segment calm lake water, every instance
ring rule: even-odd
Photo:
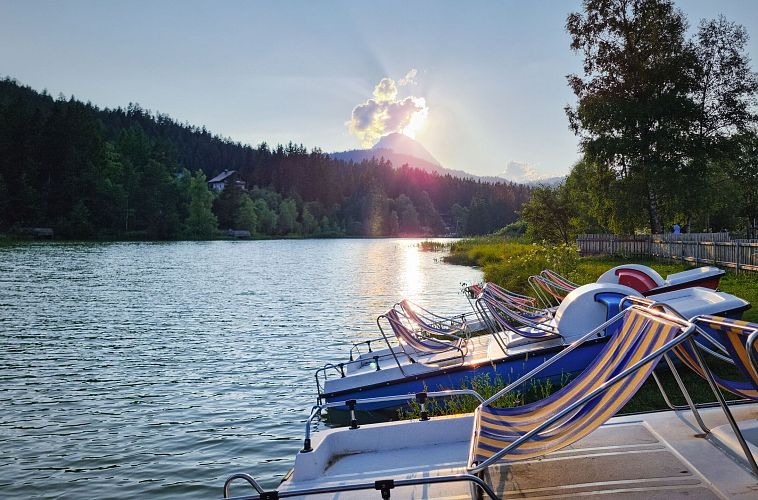
[[[0,247],[0,497],[22,496],[43,497],[173,498],[181,494],[195,498],[219,498],[224,479],[233,472],[249,472],[273,488],[292,465],[294,455],[302,445],[303,422],[315,400],[314,370],[328,361],[347,356],[349,341],[376,335],[375,317],[400,298],[409,297],[441,313],[461,312],[469,306],[459,291],[460,283],[480,280],[479,270],[437,262],[441,254],[418,252],[416,240],[378,240],[332,240],[87,244],[37,243]],[[235,494],[253,492],[240,487]]]

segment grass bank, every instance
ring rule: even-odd
[[[494,282],[512,291],[528,294],[532,292],[527,283],[527,278],[547,268],[555,271],[580,284],[590,283],[611,267],[627,263],[638,263],[650,266],[663,276],[688,269],[687,265],[649,259],[629,259],[621,257],[580,257],[573,246],[535,244],[520,240],[505,240],[501,237],[484,237],[460,240],[452,243],[420,244],[423,249],[431,251],[443,251],[447,253],[443,259],[448,263],[480,267],[483,271],[485,280]],[[720,289],[740,297],[752,303],[758,303],[758,274],[737,274],[728,271],[721,282]],[[666,405],[652,377],[625,406],[621,413],[632,413],[667,409]],[[715,401],[715,397],[705,381],[682,365],[679,371],[694,400],[699,403]],[[502,405],[512,406],[540,399],[557,390],[561,386],[535,384],[529,390],[503,398]],[[477,403],[473,398],[461,397],[444,406],[433,405],[433,412],[437,414],[463,413],[473,411]],[[656,370],[664,386],[675,404],[684,404],[684,400],[669,369],[662,362]],[[491,380],[485,378],[476,378],[464,384],[467,388],[474,387],[476,391],[486,395],[493,394],[506,385],[501,379]],[[711,362],[712,369],[722,376],[735,375],[728,364]],[[745,313],[743,319],[758,323],[758,308],[752,308]],[[414,416],[418,409],[413,409],[405,417]],[[728,399],[735,399],[733,395],[724,393]]]

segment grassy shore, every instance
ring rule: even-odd
[[[485,237],[461,240],[450,244],[420,244],[424,250],[448,252],[444,259],[448,263],[480,267],[483,271],[485,280],[497,283],[512,291],[529,294],[531,290],[527,283],[527,277],[546,268],[552,269],[579,284],[594,282],[602,273],[612,267],[627,263],[645,264],[653,268],[663,276],[688,269],[686,265],[651,259],[629,259],[621,257],[580,257],[572,246],[560,245],[540,245],[522,241],[505,240],[501,237]],[[754,303],[758,302],[758,274],[728,272],[721,282],[720,289]],[[666,405],[652,377],[625,406],[621,413],[631,413],[667,409]],[[695,402],[710,402],[716,400],[706,382],[681,365],[678,369]],[[540,399],[556,390],[561,386],[535,384],[522,394],[511,395],[503,399],[503,405],[510,406]],[[656,370],[664,386],[675,404],[684,404],[684,400],[669,369],[662,362]],[[471,411],[477,406],[474,398],[459,398],[444,406],[434,406],[434,413],[461,413]],[[465,386],[473,386],[478,392],[491,395],[506,385],[503,380],[479,379],[470,380]],[[733,375],[731,366],[709,361],[713,369],[722,376]],[[758,307],[746,311],[743,319],[758,323]],[[735,399],[733,395],[725,393],[727,399]],[[412,409],[406,416],[413,416],[416,410]]]

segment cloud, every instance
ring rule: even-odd
[[[400,86],[413,85],[417,85],[415,78],[418,72],[416,68],[411,68],[404,77],[399,80],[398,83]]]
[[[397,96],[398,91],[395,81],[390,78],[383,78],[375,87],[373,93],[374,98],[379,102],[384,102],[393,101]]]
[[[416,70],[412,68],[399,83],[390,78],[383,78],[375,87],[371,98],[353,109],[351,119],[347,123],[349,132],[357,137],[364,147],[372,147],[381,137],[394,132],[400,132],[412,137],[418,127],[422,125],[428,113],[428,108],[424,97],[409,96],[404,98],[398,98],[398,83],[402,86],[407,85],[416,74]]]
[[[527,182],[540,180],[545,178],[545,176],[539,173],[535,166],[529,164],[524,162],[510,161],[506,166],[505,171],[500,175],[503,177],[514,182]]]

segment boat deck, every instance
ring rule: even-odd
[[[587,496],[610,498],[758,498],[758,479],[751,474],[720,408],[711,408],[700,411],[713,433],[704,438],[689,412],[659,412],[616,417],[587,437],[565,449],[538,459],[490,467],[487,479],[498,495],[508,498],[557,498]],[[371,425],[354,430],[334,429],[314,435],[314,452],[298,454],[293,475],[280,486],[280,491],[389,479],[401,479],[465,473],[472,416],[434,418],[426,423],[417,421]],[[471,498],[472,489],[467,482],[394,488],[391,498]],[[758,454],[758,404],[734,405],[733,412],[742,427],[750,428],[745,434]],[[350,493],[311,495],[306,498],[381,498],[378,491],[364,490]]]

